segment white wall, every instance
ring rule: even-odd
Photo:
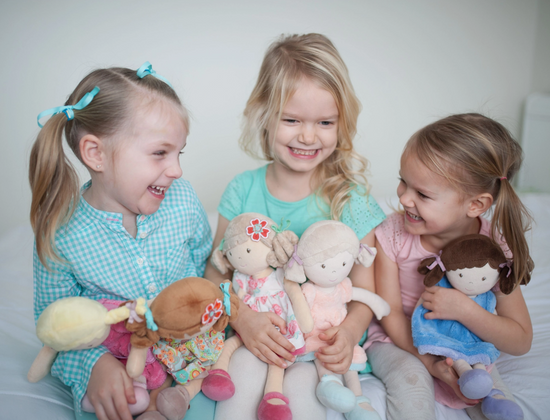
[[[227,183],[235,174],[260,165],[240,151],[237,144],[242,110],[255,81],[263,54],[270,42],[282,33],[321,32],[333,40],[348,65],[355,88],[363,106],[356,143],[358,150],[372,162],[370,179],[375,197],[394,193],[401,149],[409,136],[420,127],[437,118],[456,112],[480,111],[500,120],[516,134],[520,131],[522,102],[531,89],[534,70],[538,0],[396,0],[389,2],[370,0],[340,1],[323,0],[281,1],[273,2],[252,0],[170,1],[61,1],[21,0],[0,3],[0,51],[3,62],[0,68],[0,143],[0,175],[1,179],[0,234],[16,225],[27,223],[30,194],[27,177],[29,151],[37,132],[36,115],[45,109],[62,104],[81,78],[94,68],[114,65],[137,68],[146,60],[152,62],[156,70],[171,81],[193,115],[191,133],[182,163],[185,178],[191,181],[208,211],[214,211]]]

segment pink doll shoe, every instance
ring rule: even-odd
[[[226,371],[219,369],[209,370],[207,377],[203,381],[201,389],[204,394],[210,399],[216,401],[223,401],[232,397],[235,392],[235,387],[230,376]]]
[[[129,404],[130,413],[134,416],[142,413],[148,408],[150,401],[150,397],[148,392],[146,388],[146,384],[138,381],[134,381],[133,383],[136,402],[135,404]],[[86,412],[90,412],[94,413],[95,410],[88,397],[86,393],[82,400],[81,404],[82,410]]]
[[[270,392],[265,394],[260,403],[258,410],[258,420],[292,420],[292,414],[290,409],[288,405],[290,401],[284,395],[278,392]],[[267,401],[274,398],[278,398],[285,402],[285,404],[279,405],[271,404]]]

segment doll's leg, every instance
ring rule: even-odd
[[[374,408],[370,405],[370,400],[362,395],[362,390],[357,371],[348,371],[344,376],[346,387],[352,391],[356,397],[356,403],[353,409],[349,412],[344,414],[347,420],[380,420],[380,417]]]
[[[377,343],[372,344],[367,350],[367,354],[372,366],[374,375],[378,377],[385,384],[387,393],[387,411],[386,415],[387,419],[435,420],[435,408],[433,379],[420,360],[413,355],[399,348],[391,343]]]
[[[229,367],[229,373],[235,385],[235,393],[233,397],[225,401],[217,402],[215,417],[216,420],[256,420],[258,407],[264,395],[264,387],[266,383],[268,365],[260,360],[249,351],[246,347],[242,346],[237,349],[230,360]]]
[[[356,397],[352,390],[345,388],[339,374],[338,377],[332,372],[327,369],[316,359],[315,362],[319,378],[319,382],[316,388],[316,395],[320,402],[325,406],[339,412],[344,413],[350,412],[356,406]]]
[[[466,408],[466,412],[472,420],[502,419],[512,420],[523,419],[523,413],[521,409],[517,404],[511,392],[501,378],[496,366],[494,366],[490,374],[493,380],[494,387],[490,394],[481,403],[473,407]]]
[[[258,407],[258,419],[261,420],[267,419],[288,420],[292,420],[292,414],[289,405],[289,399],[283,395],[283,379],[285,370],[275,365],[269,365],[266,382],[264,390],[264,395]]]
[[[486,397],[493,387],[493,380],[486,370],[485,365],[481,364],[475,364],[473,368],[469,363],[464,360],[458,359],[453,362],[453,366],[459,377],[458,382],[461,391],[467,398],[474,399],[478,399]]]
[[[223,401],[232,397],[235,392],[235,386],[228,372],[227,372],[231,358],[236,349],[242,346],[243,342],[239,337],[235,335],[225,341],[223,350],[217,362],[212,367],[208,375],[204,380],[202,386],[202,391],[207,397],[215,401]]]
[[[200,392],[203,379],[194,379],[184,385],[178,385],[164,389],[159,393],[156,402],[158,411],[169,420],[179,420],[183,419],[189,407],[190,401]]]
[[[173,379],[171,375],[167,375],[167,377],[164,383],[158,388],[154,389],[150,391],[150,402],[149,406],[146,411],[146,412],[151,411],[158,411],[157,406],[157,400],[159,393],[165,389],[170,387],[172,385]]]
[[[283,385],[284,394],[290,397],[290,408],[293,414],[293,418],[297,420],[321,420],[326,418],[326,408],[320,403],[315,394],[315,390],[319,380],[316,367],[313,362],[298,362],[293,364],[286,369]]]

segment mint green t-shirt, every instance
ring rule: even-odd
[[[272,196],[266,186],[266,171],[268,164],[255,170],[246,171],[236,176],[228,185],[222,196],[218,209],[219,213],[229,221],[240,214],[247,212],[256,212],[267,216],[277,223],[282,221],[291,220],[290,229],[300,237],[307,227],[320,220],[326,220],[329,209],[327,204],[313,194],[299,201],[293,202],[282,201]],[[360,240],[384,220],[386,216],[373,197],[367,194],[363,195],[354,189],[348,203],[345,207],[340,220],[354,230]]]

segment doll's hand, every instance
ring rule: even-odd
[[[437,286],[427,287],[420,297],[424,300],[423,307],[431,312],[425,313],[425,319],[439,319],[460,321],[460,317],[467,312],[468,305],[469,305],[474,301],[463,293],[455,289],[444,288]]]
[[[295,350],[294,346],[283,336],[286,332],[286,326],[285,321],[274,313],[270,312],[256,312],[245,305],[241,305],[238,317],[236,321],[232,323],[232,327],[238,332],[248,350],[265,363],[274,364],[285,369],[287,365],[283,359],[294,361],[295,357],[290,353]]]
[[[133,385],[132,381],[127,374],[124,365],[108,352],[100,357],[94,366],[92,370],[87,390],[88,397],[95,410],[98,420],[133,420],[127,405],[136,403]]]
[[[450,358],[443,358],[432,356],[434,361],[431,365],[427,365],[428,370],[432,376],[437,378],[449,385],[460,399],[467,404],[474,405],[482,400],[474,400],[466,398],[462,393],[458,384],[458,376],[453,367],[453,360]]]
[[[321,347],[315,354],[316,358],[320,361],[325,368],[337,374],[343,374],[348,371],[352,361],[354,347],[356,343],[353,342],[353,334],[341,325],[328,329],[323,333],[319,334],[319,338],[327,343],[327,347]]]

